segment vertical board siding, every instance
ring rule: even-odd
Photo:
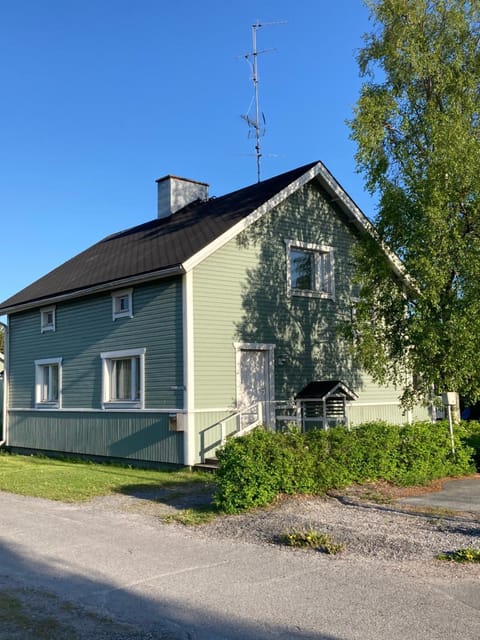
[[[183,464],[183,439],[181,433],[170,432],[168,428],[168,414],[114,413],[104,413],[100,420],[97,413],[22,412],[11,411],[9,421],[9,446],[55,451],[74,454],[92,455],[155,462]]]
[[[118,453],[122,448],[118,442],[133,442],[132,454],[127,445],[125,457],[136,456],[133,450],[144,442],[147,433],[159,436],[158,444],[149,443],[145,450],[148,456],[158,456],[156,460],[162,462],[179,462],[177,448],[179,441],[183,441],[183,434],[174,434],[165,439],[163,432],[148,414],[125,412],[110,413],[98,411],[82,414],[81,410],[100,410],[102,403],[102,352],[139,348],[145,348],[145,409],[181,409],[183,405],[183,346],[181,277],[133,286],[133,317],[112,319],[112,300],[110,292],[58,303],[56,307],[56,331],[40,333],[40,313],[39,309],[12,314],[9,319],[12,356],[10,366],[10,409],[34,409],[35,359],[62,357],[62,408],[74,412],[51,412],[35,411],[17,414],[10,412],[9,444],[19,446],[123,457]]]

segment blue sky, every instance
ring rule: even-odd
[[[258,29],[258,49],[276,49],[258,57],[260,108],[266,119],[266,134],[262,141],[262,179],[320,159],[368,216],[374,213],[373,205],[355,168],[354,149],[345,120],[351,116],[361,85],[355,58],[365,32],[372,29],[362,0],[237,1],[95,0],[0,0],[0,203],[3,242],[0,301],[6,298],[105,236],[156,217],[156,179],[169,173],[210,183],[210,195],[220,195],[257,181],[253,142],[240,115],[247,112],[253,95],[250,67],[242,55],[252,50],[251,25],[255,22],[287,22]]]

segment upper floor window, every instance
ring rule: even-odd
[[[123,317],[133,317],[132,289],[123,290],[112,293],[112,316],[113,320]]]
[[[61,407],[61,368],[62,358],[50,358],[35,361],[35,406],[38,408],[55,409]]]
[[[287,254],[287,292],[289,296],[294,295],[329,298],[334,300],[334,269],[333,248],[329,246],[290,240],[286,242]]]
[[[100,353],[103,363],[103,408],[144,408],[144,368],[145,348]]]
[[[50,307],[45,307],[40,310],[41,320],[41,332],[51,331],[55,331],[55,305]]]

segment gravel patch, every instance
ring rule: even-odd
[[[280,534],[285,532],[312,528],[330,535],[334,541],[345,544],[344,557],[350,556],[399,561],[433,559],[437,554],[467,547],[480,548],[480,520],[468,514],[453,516],[407,513],[394,507],[365,503],[346,502],[336,498],[322,497],[297,497],[284,499],[274,507],[236,516],[225,516],[199,528],[201,534],[228,538],[262,544],[278,544]]]
[[[210,523],[188,528],[191,535],[228,539],[233,542],[245,542],[255,544],[279,545],[281,534],[295,530],[313,529],[329,534],[334,542],[345,544],[345,550],[337,557],[394,562],[433,561],[438,554],[450,552],[462,548],[480,549],[480,516],[475,514],[425,509],[421,511],[416,508],[397,503],[379,504],[347,494],[340,494],[336,496],[306,496],[284,497],[275,505],[243,514],[217,517]],[[163,493],[140,496],[115,495],[97,499],[90,503],[90,508],[114,509],[138,513],[157,520],[177,514],[196,506],[195,495],[190,493],[170,499]],[[211,493],[198,495],[198,505],[206,505],[211,499]],[[475,571],[480,572],[480,565],[467,565]],[[174,523],[168,526],[184,526]],[[450,566],[454,563],[440,563]]]

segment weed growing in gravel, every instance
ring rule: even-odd
[[[437,555],[436,558],[440,560],[453,561],[459,563],[480,563],[480,549],[468,548],[463,548],[450,552]]]
[[[202,505],[195,508],[178,510],[177,512],[168,514],[161,516],[162,522],[169,523],[178,523],[187,526],[196,526],[209,523],[219,515],[217,510],[213,507],[207,505],[205,506]]]
[[[311,529],[294,530],[283,533],[280,537],[281,543],[294,547],[299,547],[316,549],[328,554],[337,554],[345,549],[345,545],[342,543],[337,543],[332,540],[331,536],[326,533],[310,528]]]

